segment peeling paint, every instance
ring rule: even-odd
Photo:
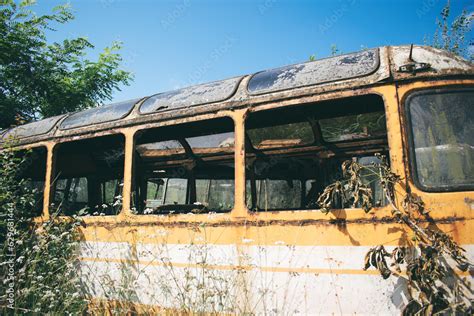
[[[140,105],[140,114],[146,114],[185,107],[189,107],[202,104],[224,101],[232,96],[236,90],[238,85],[243,77],[236,77],[228,79],[194,86],[192,86],[168,92],[160,93],[150,97]]]
[[[466,204],[470,207],[471,210],[474,210],[474,199],[471,199],[466,197],[464,200]]]
[[[82,127],[90,125],[95,124],[113,121],[121,119],[128,115],[135,105],[140,99],[131,100],[120,102],[102,106],[96,107],[72,114],[62,121],[60,125],[60,129],[68,129]]]
[[[391,64],[392,72],[396,80],[409,79],[427,77],[437,76],[438,77],[450,75],[473,75],[474,71],[474,65],[458,56],[443,50],[425,46],[413,46],[412,57],[413,61],[419,63],[427,63],[431,65],[431,68],[426,71],[414,75],[409,73],[402,73],[398,71],[400,67],[410,62],[409,60],[410,52],[410,46],[395,46],[391,48]]]
[[[380,63],[378,49],[372,49],[352,54],[333,57],[295,65],[287,66],[260,72],[252,76],[248,85],[248,91],[252,94],[258,94],[272,92],[294,88],[353,78],[357,77],[366,76],[376,71]]]
[[[316,219],[294,220],[284,219],[286,220],[230,220],[226,219],[221,221],[206,223],[205,227],[254,227],[277,226],[293,226],[297,227],[308,226],[343,226],[347,224],[353,225],[380,224],[395,224],[399,222],[397,219],[391,216],[385,216],[383,217],[374,217],[350,219],[337,218],[335,219]],[[108,222],[98,222],[85,225],[87,227],[101,227],[110,230],[117,228],[142,227],[156,227],[179,228],[203,229],[204,227],[201,222],[188,221],[178,220],[174,221],[170,215],[170,221],[165,221],[129,222],[125,221],[112,223]],[[431,220],[419,219],[419,223],[425,223],[448,224],[456,222],[462,222],[467,219],[463,217],[450,216]]]
[[[10,137],[21,138],[19,139],[34,136],[42,135],[47,133],[52,130],[55,126],[65,115],[58,115],[60,116],[55,116],[38,121],[30,123],[10,129],[1,137],[2,140]]]
[[[50,118],[12,129],[0,136],[0,142],[13,133],[17,134],[20,139],[20,144],[32,143],[47,139],[56,138],[68,139],[74,136],[89,134],[97,134],[101,131],[109,133],[113,130],[135,125],[141,125],[161,121],[172,121],[179,118],[218,113],[219,111],[253,107],[260,104],[272,103],[273,107],[286,105],[290,102],[314,102],[329,94],[347,92],[357,95],[367,93],[367,89],[374,87],[382,82],[386,84],[416,79],[427,78],[439,79],[444,76],[474,76],[474,67],[471,63],[444,51],[428,47],[414,46],[413,59],[420,62],[426,62],[432,65],[432,70],[415,75],[397,72],[398,67],[406,63],[409,54],[409,46],[388,46],[347,55],[333,57],[313,62],[279,68],[258,73],[252,76],[238,77],[185,88],[169,92],[161,93],[146,99],[142,104],[128,105],[123,102],[87,110],[73,114],[66,118],[60,129],[53,128],[60,122],[62,117]],[[256,78],[260,78],[262,82],[255,84]]]

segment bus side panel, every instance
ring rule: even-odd
[[[398,314],[409,299],[404,274],[384,280],[376,269],[362,270],[365,254],[373,245],[384,244],[390,252],[405,233],[398,224],[350,224],[345,228],[328,222],[315,225],[292,225],[196,227],[173,227],[153,226],[107,230],[103,228],[86,228],[81,249],[82,253],[81,270],[92,295],[100,299],[114,299],[134,302],[139,305],[212,312],[295,313],[381,313]],[[438,225],[445,231],[455,230],[459,232],[457,239],[466,250],[470,259],[474,258],[473,237],[468,232],[474,228],[471,220]],[[472,277],[458,271],[462,277],[467,276],[472,282]]]

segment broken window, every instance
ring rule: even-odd
[[[52,196],[53,211],[58,209],[61,214],[68,215],[78,214],[85,215],[115,215],[119,213],[121,208],[123,181],[124,155],[124,135],[111,135],[60,144],[56,146],[54,154],[54,172]]]
[[[164,214],[198,212],[223,212],[230,211],[234,204],[234,122],[229,118],[223,118],[145,130],[137,133],[135,141],[134,160],[134,175],[132,201],[139,214]]]
[[[342,177],[341,165],[346,160],[354,160],[367,167],[362,179],[372,190],[374,205],[380,206],[386,203],[379,183],[370,168],[376,161],[375,153],[388,154],[388,146],[386,134],[384,105],[381,97],[374,95],[366,95],[278,109],[255,112],[250,115],[246,122],[246,200],[248,208],[255,211],[294,210],[314,209],[318,198],[326,186]],[[338,208],[351,207],[348,205],[337,205]]]
[[[40,216],[43,210],[44,190],[46,172],[47,150],[43,147],[38,147],[28,150],[20,150],[15,153],[15,156],[19,164],[15,175],[18,182],[22,184],[18,187],[23,191],[21,195],[24,196],[31,196],[33,205],[31,214],[25,214],[30,217]]]

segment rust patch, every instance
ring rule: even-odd
[[[474,199],[473,199],[466,197],[464,200],[465,203],[469,206],[471,210],[474,210]]]
[[[162,222],[158,221],[154,222],[141,222],[100,223],[100,222],[85,225],[88,227],[101,227],[110,230],[115,228],[132,227],[151,227],[186,228],[197,229],[207,227],[254,227],[277,226],[309,226],[313,225],[318,226],[322,225],[327,226],[335,225],[336,226],[373,224],[383,224],[398,223],[397,219],[389,216],[379,218],[375,217],[368,218],[349,219],[317,219],[295,220],[256,220],[252,221],[246,220],[240,220],[236,221],[228,220],[217,222],[208,223],[204,222],[179,221],[173,222]],[[446,218],[434,219],[420,219],[418,223],[426,223],[447,224],[461,221],[465,221],[465,217],[444,217]]]

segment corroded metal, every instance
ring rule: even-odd
[[[336,225],[336,226],[345,225],[359,225],[363,226],[369,224],[396,224],[400,222],[392,216],[386,216],[378,217],[374,216],[370,217],[365,216],[353,219],[335,218],[325,218],[297,220],[288,219],[270,220],[242,220],[237,218],[234,220],[225,220],[207,223],[205,227],[257,227],[280,226],[293,226],[297,227],[308,226],[317,226],[324,227]],[[111,223],[109,222],[97,222],[97,226],[109,229],[114,229],[122,227],[132,227],[136,228],[145,227],[190,228],[198,228],[202,221],[196,221],[191,218],[186,220],[164,221],[156,221],[128,222],[124,221]],[[434,220],[419,219],[418,223],[427,223],[431,222],[441,224],[451,224],[465,221],[466,217],[446,216],[447,217],[438,218]],[[268,211],[267,213],[275,215],[283,211]],[[250,214],[250,218],[255,214]]]
[[[454,75],[474,75],[474,65],[458,56],[443,50],[427,46],[413,46],[413,49],[410,55],[410,46],[394,46],[390,48],[390,63],[393,76],[395,80],[418,79],[425,77],[440,77]],[[411,73],[405,73],[399,70],[400,68],[410,62],[423,63],[429,64],[430,68],[425,71],[420,72],[415,75]]]
[[[140,280],[129,282],[140,304],[167,306],[162,299],[175,296],[160,294],[161,285],[176,284],[165,278],[170,275],[185,275],[184,272],[205,268],[211,270],[205,275],[218,275],[219,280],[230,280],[231,286],[238,289],[238,295],[230,301],[240,301],[244,292],[260,300],[259,292],[276,293],[279,297],[264,298],[269,302],[253,311],[264,313],[273,302],[282,302],[288,314],[293,311],[285,307],[289,304],[282,296],[300,299],[291,301],[300,313],[317,312],[322,305],[331,313],[399,313],[401,306],[397,292],[405,288],[401,284],[380,282],[377,270],[362,271],[363,256],[372,247],[379,244],[394,247],[409,240],[409,235],[393,217],[391,206],[378,207],[368,214],[357,208],[332,210],[328,215],[317,210],[250,212],[246,205],[246,160],[252,153],[246,153],[245,138],[246,116],[256,112],[285,107],[289,109],[304,104],[321,105],[320,101],[340,99],[361,95],[374,94],[384,99],[387,127],[387,140],[362,140],[347,144],[335,144],[328,148],[314,146],[313,152],[331,156],[335,153],[351,155],[362,147],[364,152],[383,152],[389,149],[391,170],[406,180],[411,192],[422,198],[431,217],[428,222],[420,220],[421,225],[435,225],[447,232],[473,256],[473,228],[474,192],[451,192],[447,194],[434,194],[420,191],[412,182],[408,168],[406,135],[402,101],[413,91],[448,86],[474,85],[474,69],[444,71],[431,60],[421,60],[415,52],[414,61],[429,62],[435,69],[415,74],[395,73],[398,65],[389,62],[388,48],[380,48],[380,65],[375,72],[367,76],[250,96],[247,89],[250,76],[244,77],[233,95],[225,101],[179,108],[142,115],[139,111],[140,101],[127,116],[119,120],[63,130],[54,128],[45,134],[24,139],[33,146],[43,145],[48,147],[48,163],[45,188],[44,216],[48,216],[48,209],[51,184],[54,179],[54,148],[58,143],[119,133],[126,136],[122,211],[117,216],[93,216],[83,217],[80,266],[85,280],[93,280],[96,289],[103,289],[103,277],[120,276],[122,263],[137,264]],[[233,211],[226,213],[216,213],[153,215],[135,215],[131,204],[135,147],[134,138],[140,130],[213,119],[223,117],[232,118],[235,126],[234,164],[235,168],[235,201]],[[304,153],[302,149],[282,150],[267,148],[262,150],[264,154]],[[191,261],[187,251],[191,249],[205,255],[207,261]],[[242,283],[236,283],[237,278],[221,272],[241,272]],[[396,203],[401,203],[404,197],[401,192],[396,192]],[[268,283],[272,285],[271,291],[257,286]],[[98,297],[112,297],[100,293],[92,293]],[[152,302],[151,297],[156,297],[162,301]],[[150,279],[165,282],[153,284]]]
[[[231,97],[236,90],[242,78],[242,77],[229,78],[230,79],[192,86],[168,92],[160,93],[152,96],[142,103],[139,110],[141,114],[146,114],[185,107],[190,107],[203,104],[223,101]]]
[[[28,137],[44,135],[51,131],[56,125],[65,115],[60,115],[41,120],[16,127],[9,130],[1,136],[2,140],[12,137],[20,139]]]
[[[378,49],[372,49],[356,53],[328,58],[305,63],[299,64],[263,71],[253,75],[248,84],[248,91],[252,94],[260,94],[324,83],[366,76],[376,71],[380,63],[379,58]]]
[[[261,89],[257,94],[249,93],[247,87],[252,86],[251,81],[265,73],[271,73],[272,71],[262,72],[252,76],[238,77],[216,82],[185,88],[175,91],[159,94],[137,103],[129,109],[126,105],[115,104],[87,110],[73,114],[66,118],[59,128],[53,128],[59,124],[61,118],[50,118],[12,129],[0,136],[0,144],[8,136],[17,134],[20,144],[29,144],[50,139],[75,139],[80,135],[95,135],[108,134],[127,127],[138,126],[145,128],[149,124],[160,122],[172,124],[175,119],[189,118],[231,110],[253,108],[259,105],[270,108],[317,101],[332,97],[328,94],[351,91],[351,95],[367,94],[367,89],[378,85],[425,78],[439,79],[445,77],[462,76],[462,78],[474,78],[474,64],[447,52],[429,47],[415,46],[412,53],[412,59],[417,62],[423,62],[431,64],[431,69],[415,74],[398,72],[399,68],[406,63],[410,56],[410,46],[396,46],[394,47],[383,47],[354,54],[333,57],[312,63],[303,64],[307,69],[298,71],[292,75],[295,66],[290,66],[287,71],[281,72],[283,77],[273,81],[270,90]],[[336,81],[322,82],[322,78],[328,73],[328,65],[337,65],[340,73],[335,70],[332,74]],[[315,66],[320,63],[326,65],[322,70]],[[119,107],[120,111],[113,111]]]
[[[72,114],[60,123],[60,129],[68,129],[82,127],[95,124],[114,121],[121,119],[128,115],[130,113],[134,106],[140,99],[135,99],[111,104],[93,108]]]

